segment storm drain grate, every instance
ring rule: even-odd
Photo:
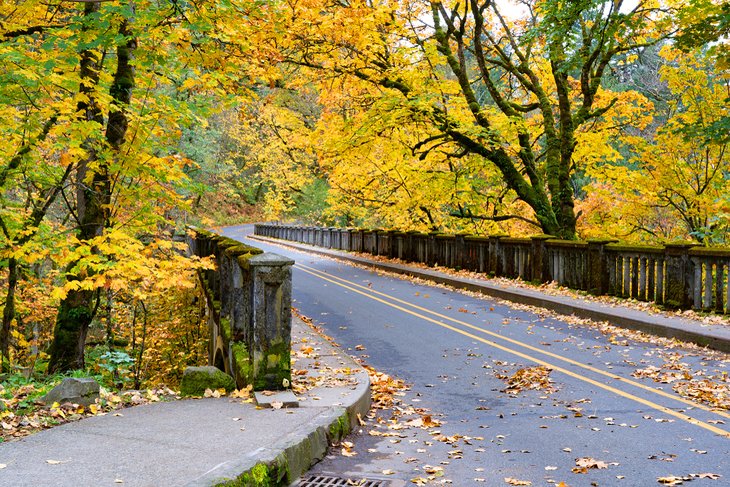
[[[336,477],[317,475],[313,475],[299,480],[299,482],[293,485],[297,487],[388,487],[392,485],[388,480],[374,480]]]

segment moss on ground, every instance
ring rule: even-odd
[[[350,430],[350,423],[349,416],[346,411],[342,416],[338,417],[337,421],[331,424],[329,428],[328,441],[331,444],[338,442],[348,434]]]
[[[180,387],[181,396],[202,396],[206,389],[216,390],[217,389],[225,389],[228,393],[236,389],[236,384],[232,377],[220,370],[206,367],[190,367],[183,376]]]
[[[260,462],[247,472],[245,472],[235,479],[218,483],[216,487],[283,487],[289,485],[288,476],[285,468],[282,468],[277,464],[268,465]]]

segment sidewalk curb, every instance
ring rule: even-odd
[[[364,416],[369,412],[371,400],[369,374],[348,355],[322,337],[322,347],[337,351],[339,356],[344,360],[351,363],[351,367],[359,370],[353,374],[357,380],[357,384],[347,404],[332,406],[316,416],[313,420],[301,425],[276,443],[258,449],[233,462],[227,462],[217,466],[194,481],[186,484],[186,487],[233,486],[246,487],[264,485],[288,485],[310,469],[314,464],[323,459],[330,445],[341,440],[359,425],[358,416]],[[262,475],[267,477],[266,483],[256,480]]]
[[[699,322],[687,319],[654,315],[648,312],[606,305],[565,297],[547,295],[538,291],[522,288],[497,286],[484,281],[450,276],[438,272],[392,263],[380,262],[365,258],[357,257],[345,252],[321,248],[279,239],[250,235],[251,239],[278,244],[324,256],[336,258],[387,271],[419,278],[460,289],[477,292],[497,298],[522,304],[545,308],[566,315],[572,315],[597,321],[607,321],[614,325],[663,337],[676,339],[723,352],[730,353],[730,328],[719,325],[705,325]]]

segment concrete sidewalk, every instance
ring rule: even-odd
[[[142,405],[56,427],[13,442],[0,443],[0,463],[7,466],[0,470],[0,486],[201,486],[218,485],[250,471],[258,464],[277,467],[269,470],[274,474],[286,475],[285,482],[294,480],[325,455],[328,444],[339,439],[357,425],[357,414],[366,415],[370,404],[369,378],[367,372],[298,319],[294,319],[292,335],[293,367],[307,372],[303,375],[314,387],[300,395],[297,408],[257,408],[255,404],[239,399],[221,398],[193,399]]]
[[[725,352],[730,354],[730,316],[727,325],[707,324],[697,320],[640,310],[626,306],[603,303],[565,296],[550,295],[535,289],[498,284],[488,279],[475,279],[460,277],[430,269],[388,261],[376,260],[342,251],[322,248],[294,242],[251,235],[249,238],[285,246],[325,256],[332,257],[382,270],[415,277],[461,289],[477,292],[497,298],[517,303],[541,307],[563,314],[600,321],[605,321],[617,326],[642,331],[654,335],[681,340]]]

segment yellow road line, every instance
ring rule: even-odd
[[[331,275],[310,267],[301,264],[297,264],[301,268],[320,273],[326,276],[360,288],[392,300],[438,317],[508,342],[579,367],[641,389],[685,404],[689,406],[704,410],[725,418],[730,418],[730,413],[720,410],[689,400],[677,395],[668,393],[662,390],[653,388],[643,384],[621,376],[557,354],[502,335],[428,309],[375,290],[340,277]]]
[[[698,426],[718,435],[730,438],[730,433],[722,429],[666,407],[581,375],[524,353],[509,348],[481,337],[395,304],[353,287],[311,271],[297,263],[297,265],[302,271],[313,276],[344,288],[401,311],[460,334],[498,349],[544,366],[608,391],[666,414],[670,415],[694,425]]]

